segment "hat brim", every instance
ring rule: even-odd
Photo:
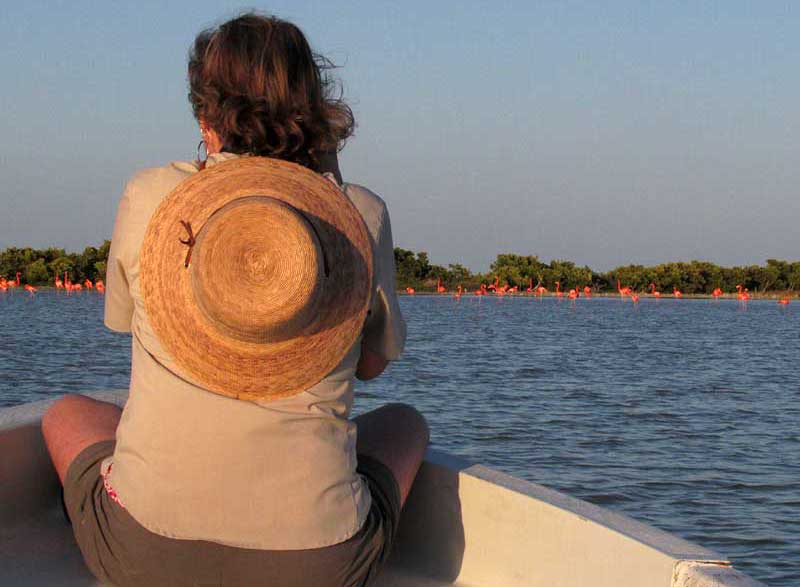
[[[140,281],[149,323],[158,340],[179,367],[201,386],[215,393],[244,400],[270,400],[295,395],[317,384],[340,363],[359,336],[367,314],[373,271],[370,239],[362,217],[348,197],[329,180],[300,165],[263,157],[244,157],[219,163],[192,176],[180,184],[163,200],[149,222],[140,253]],[[284,201],[301,212],[315,228],[329,270],[318,315],[298,337],[272,342],[250,342],[229,337],[208,320],[194,299],[189,271],[184,264],[188,247],[180,241],[187,236],[181,220],[199,228],[217,210],[233,200],[253,195],[269,196]],[[231,284],[230,295],[236,297],[235,284]]]

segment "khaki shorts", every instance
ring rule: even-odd
[[[365,478],[372,496],[372,506],[363,527],[350,539],[340,544],[317,549],[282,551],[237,548],[206,541],[172,539],[150,532],[135,521],[127,511],[108,496],[100,474],[100,463],[114,452],[114,441],[106,441],[88,447],[71,463],[64,484],[64,500],[77,542],[87,565],[93,574],[102,581],[121,586],[200,586],[225,585],[236,586],[267,585],[271,587],[352,587],[369,585],[390,552],[400,514],[400,502],[398,486],[390,470],[376,459],[359,454],[357,471]]]

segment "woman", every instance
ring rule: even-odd
[[[82,554],[91,571],[102,580],[121,585],[213,585],[336,586],[369,584],[389,551],[400,512],[424,454],[429,435],[423,417],[411,407],[393,403],[349,421],[354,379],[376,378],[403,349],[406,329],[396,300],[391,229],[383,200],[363,188],[351,185],[341,187],[364,219],[371,243],[374,275],[368,315],[361,334],[336,368],[315,385],[295,395],[267,401],[243,401],[213,393],[183,373],[154,330],[142,294],[140,251],[150,220],[167,195],[203,168],[254,155],[293,162],[341,182],[335,154],[353,130],[351,110],[329,96],[329,87],[300,29],[279,19],[249,13],[197,36],[189,61],[190,100],[209,156],[205,163],[176,163],[140,172],[130,180],[120,202],[108,261],[105,324],[113,330],[133,333],[130,396],[124,409],[79,395],[67,396],[54,403],[43,419],[43,434],[64,489],[65,501]]]

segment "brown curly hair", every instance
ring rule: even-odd
[[[313,169],[319,170],[319,156],[340,150],[355,128],[352,112],[339,96],[334,98],[335,84],[325,73],[334,66],[325,58],[313,53],[302,31],[295,25],[272,16],[248,13],[212,29],[205,30],[198,35],[190,52],[188,68],[190,89],[189,96],[195,117],[202,120],[219,135],[227,152],[266,156],[292,161]]]

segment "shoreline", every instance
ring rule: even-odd
[[[756,301],[777,301],[781,299],[800,300],[800,294],[794,294],[787,296],[785,294],[768,292],[764,294],[752,295],[749,300],[737,300],[736,293],[724,294],[716,298],[710,294],[683,294],[679,299],[672,295],[664,295],[657,297],[650,294],[639,294],[640,300],[648,299],[655,300],[681,300],[685,299],[700,300],[711,300]],[[479,295],[472,292],[462,292],[461,297],[470,297],[481,298],[485,297],[496,298],[540,298],[537,294],[523,292],[499,294],[490,293]],[[409,293],[404,290],[398,290],[396,295],[408,297],[455,297],[455,292],[440,293],[428,291]],[[624,298],[630,298],[630,296],[621,296],[617,293],[593,293],[588,299],[599,298],[607,299]],[[570,301],[566,294],[559,298],[554,294],[549,292],[540,297],[562,299]],[[587,299],[584,294],[575,300]]]
[[[716,298],[710,294],[684,294],[678,299],[671,294],[658,297],[644,293],[639,294],[640,300],[648,299],[657,300],[672,300],[687,299],[712,300],[760,301],[777,301],[781,299],[800,300],[800,293],[794,293],[788,296],[782,292],[769,292],[762,294],[752,294],[750,300],[738,300],[735,293],[723,294]],[[554,293],[550,292],[541,296],[532,293],[522,292],[500,294],[490,293],[479,295],[471,291],[463,291],[460,297],[526,298],[554,298],[559,299]],[[455,297],[456,291],[440,293],[432,291],[420,291],[412,293],[398,289],[396,292],[398,296],[411,297]],[[597,298],[611,299],[623,297],[627,298],[631,296],[621,296],[617,293],[602,292],[592,294],[588,299]],[[45,286],[34,286],[39,291],[60,291],[60,289],[50,285]],[[68,294],[88,292],[97,292],[95,288],[89,289],[85,288],[77,292],[70,292]],[[1,293],[8,293],[17,289],[27,294],[22,285]],[[576,299],[587,299],[583,294]],[[568,300],[566,293],[560,299]]]

